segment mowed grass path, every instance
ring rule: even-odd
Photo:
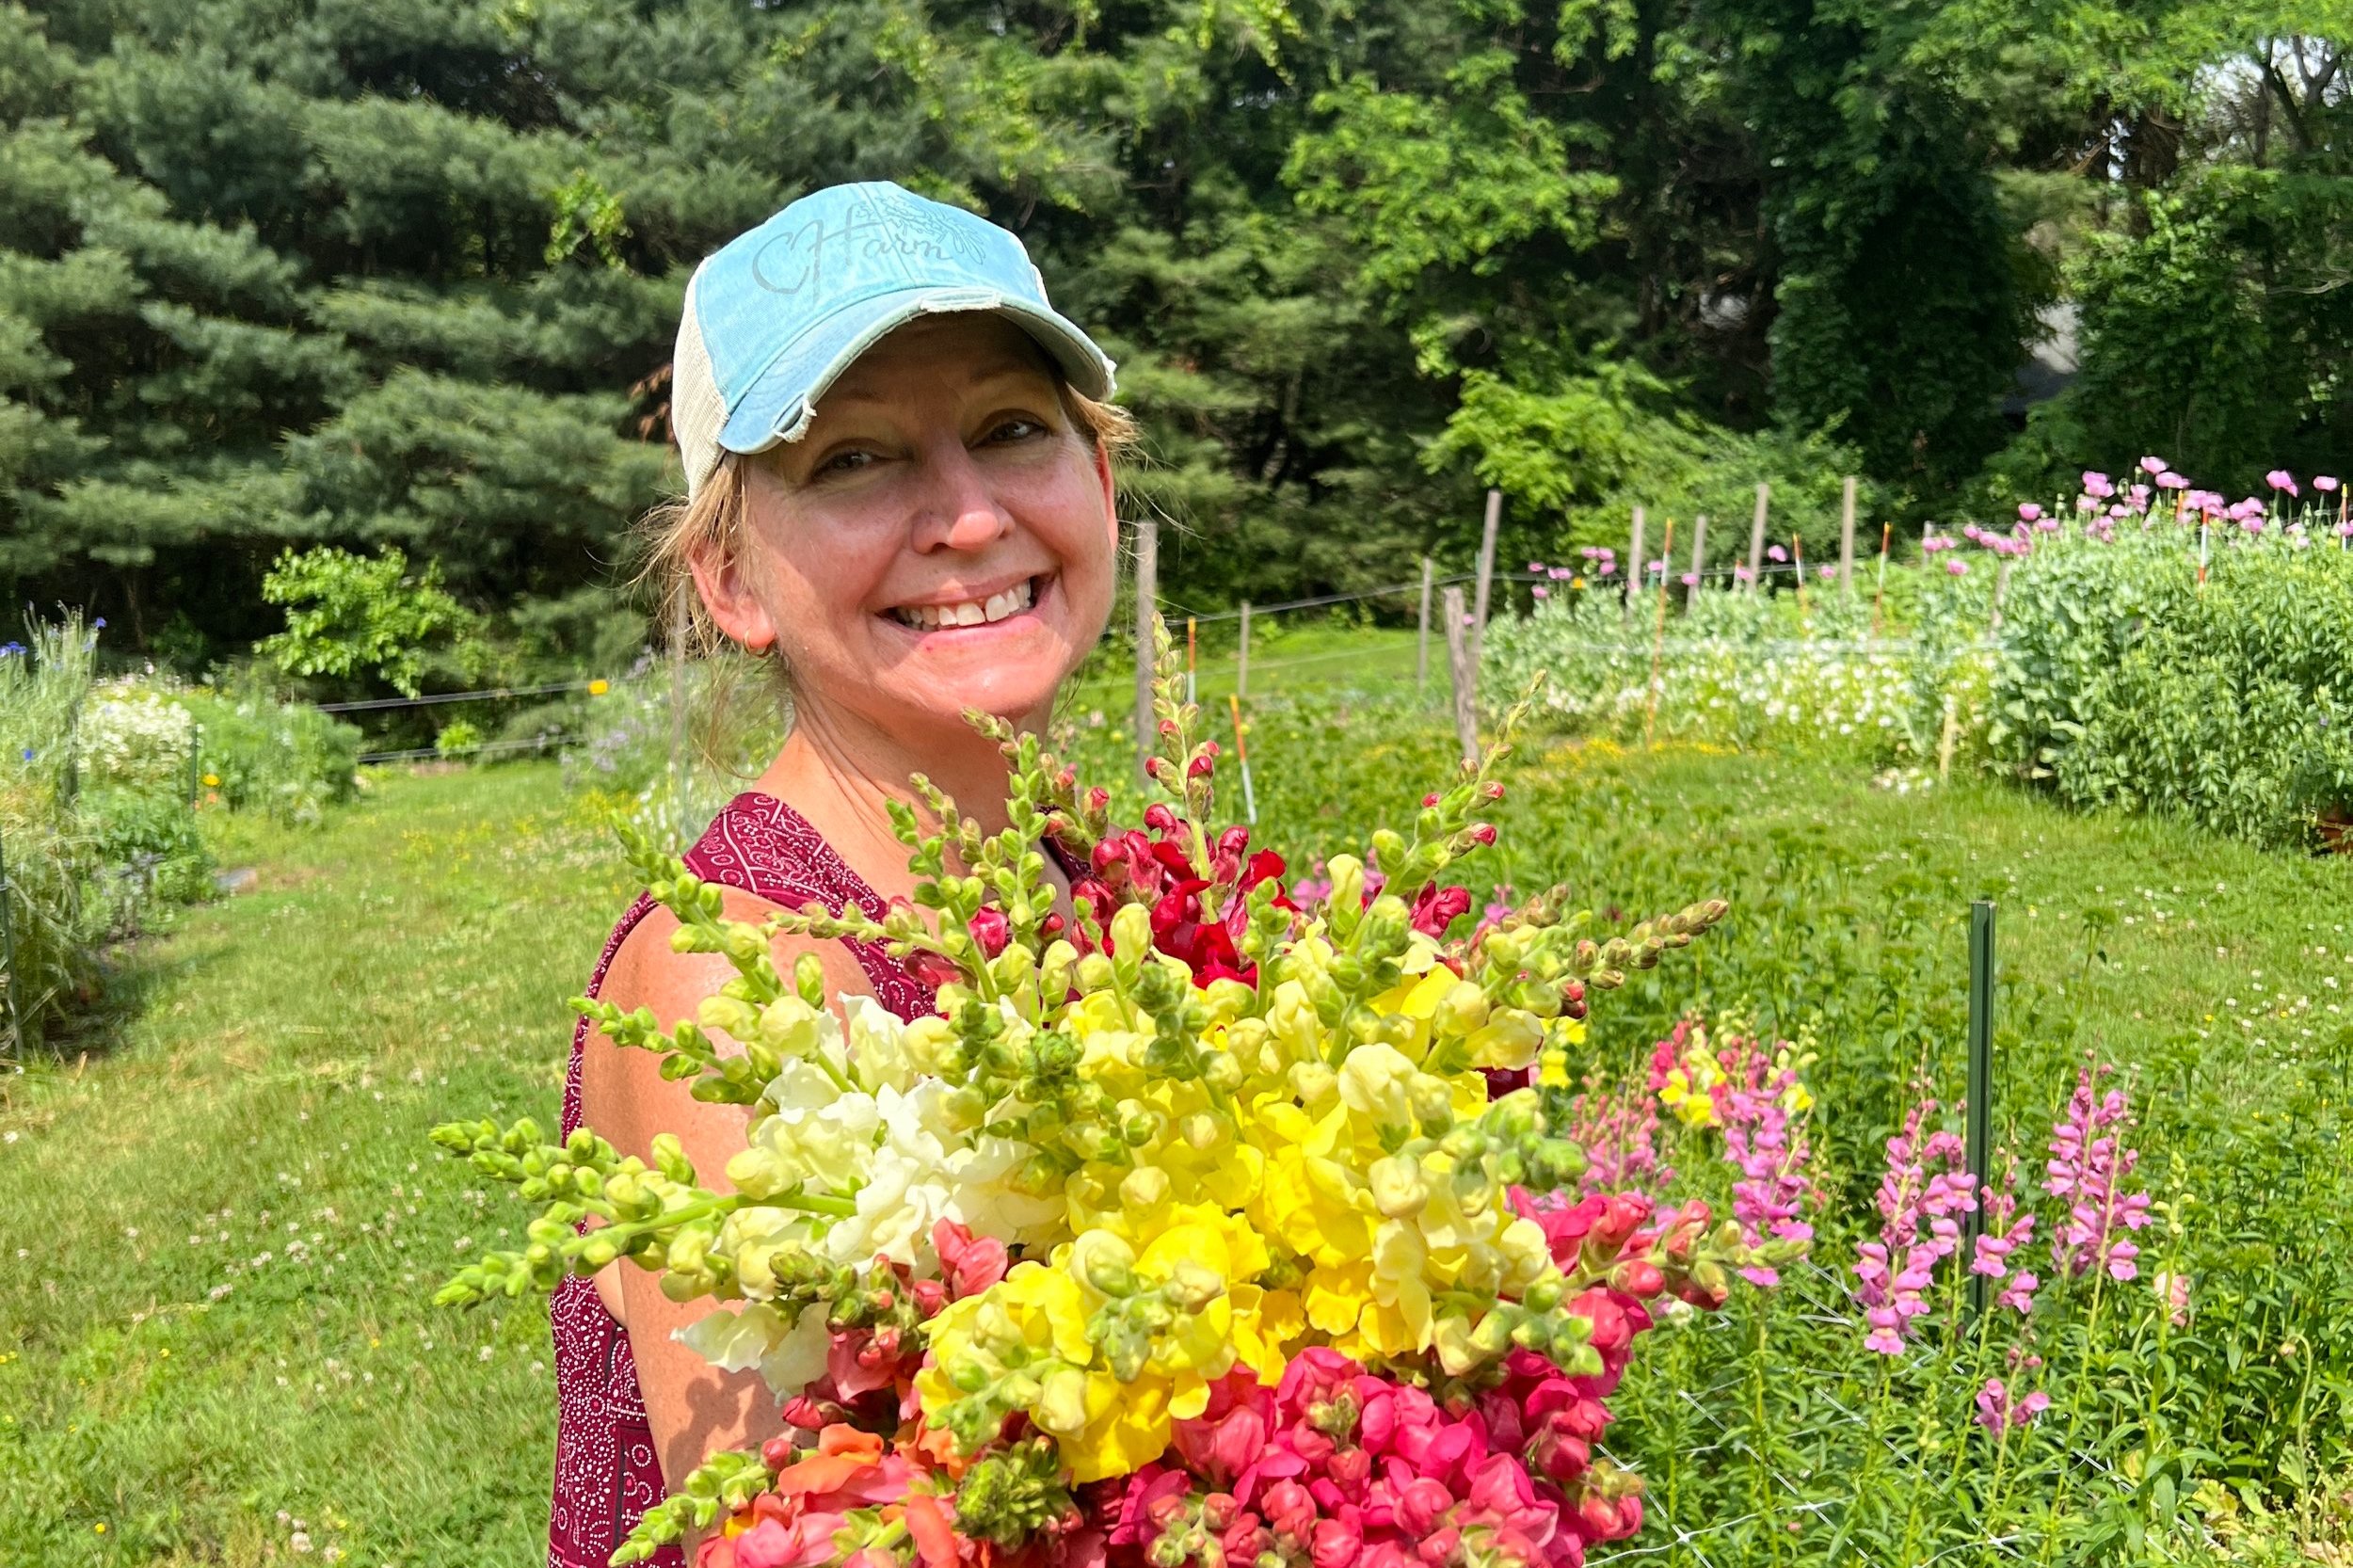
[[[141,954],[147,1005],[109,1048],[0,1087],[0,1564],[302,1563],[520,1565],[538,1560],[553,1425],[544,1311],[536,1304],[467,1314],[430,1307],[433,1288],[469,1248],[512,1240],[520,1208],[429,1148],[426,1128],[456,1115],[555,1117],[572,994],[630,890],[610,843],[562,797],[552,767],[531,764],[425,776],[392,775],[316,832],[230,825],[223,858],[261,868],[258,892],[190,913]],[[1942,1009],[1955,1018],[1965,975],[1962,906],[1979,889],[2003,898],[2005,982],[2073,993],[2088,1043],[2130,1064],[2198,1056],[2258,1105],[2268,1064],[2315,1054],[2342,1036],[2341,985],[2353,984],[2345,865],[2265,855],[2156,824],[2083,820],[1990,784],[1896,797],[1850,768],[1671,747],[1647,755],[1534,744],[1516,761],[1505,820],[1523,883],[1566,874],[1592,902],[1641,908],[1717,891],[1755,911],[1774,889],[1727,867],[1726,839],[1814,834],[1837,842],[1834,906],[1806,910],[1815,945],[1873,923],[1899,887],[1932,883],[1952,919],[1936,938]],[[1434,712],[1427,727],[1332,719],[1253,740],[1268,840],[1337,849],[1358,822],[1404,820],[1424,780],[1443,777],[1451,743]],[[1547,806],[1585,791],[1627,806],[1598,834]],[[1605,1003],[1595,1040],[1630,1054],[1643,1024]],[[1679,958],[1657,972],[1670,992],[1701,978]],[[2152,1120],[2173,1123],[2182,1108],[2158,1096]],[[2114,919],[2088,943],[2087,908]]]
[[[552,765],[432,776],[385,776],[366,799],[311,833],[238,830],[223,852],[261,870],[256,892],[190,913],[138,958],[150,989],[144,1011],[106,1052],[6,1082],[0,1139],[0,1562],[16,1565],[309,1562],[525,1564],[540,1557],[553,1425],[544,1308],[459,1313],[428,1304],[464,1239],[512,1241],[520,1208],[440,1158],[425,1139],[431,1124],[456,1114],[555,1116],[568,1028],[563,999],[578,990],[628,889],[601,835],[573,821]]]

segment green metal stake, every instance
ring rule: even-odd
[[[13,928],[12,895],[8,878],[4,846],[0,848],[0,963],[5,963],[7,977],[6,996],[10,1031],[8,1057],[22,1059],[24,1042],[18,998],[23,984],[15,950]]]
[[[1966,1217],[1964,1247],[1974,1258],[1976,1240],[1982,1231],[1985,1195],[1990,1179],[1993,1079],[1993,1020],[1995,973],[1994,965],[1995,904],[1979,899],[1971,904],[1970,936],[1970,989],[1968,1025],[1968,1079],[1966,1122],[1966,1159],[1977,1204]],[[1974,1272],[1969,1275],[1972,1313],[1981,1315],[1986,1307],[1988,1277]]]

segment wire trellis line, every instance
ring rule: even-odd
[[[461,692],[430,694],[415,696],[360,699],[314,705],[319,712],[330,713],[392,710],[463,701],[544,696],[588,689],[600,685],[600,680],[584,678],[572,680]]]

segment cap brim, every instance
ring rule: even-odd
[[[856,360],[884,336],[920,316],[974,312],[996,314],[1021,328],[1051,357],[1076,391],[1091,398],[1108,398],[1114,388],[1114,364],[1078,327],[1055,312],[988,290],[970,288],[928,288],[892,292],[856,301],[823,320],[787,345],[759,376],[726,419],[717,438],[720,448],[748,456],[805,435],[823,393]]]

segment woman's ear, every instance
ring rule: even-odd
[[[741,554],[724,560],[715,546],[692,552],[689,562],[696,588],[712,620],[724,634],[753,653],[772,648],[777,639],[774,618],[754,590]]]
[[[1094,443],[1094,459],[1103,497],[1107,534],[1115,561],[1119,546],[1119,520],[1117,516],[1115,478],[1108,448],[1099,440]]]

